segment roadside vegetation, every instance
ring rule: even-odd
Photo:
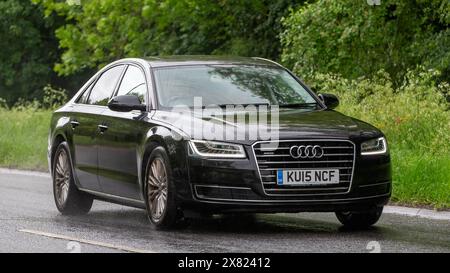
[[[430,205],[439,208],[450,208],[450,2],[446,0],[417,0],[407,1],[385,0],[378,6],[369,6],[365,0],[320,0],[298,1],[292,0],[218,1],[196,0],[131,0],[125,7],[121,0],[80,0],[81,5],[74,5],[72,1],[42,0],[5,0],[0,2],[0,57],[0,166],[5,167],[46,170],[47,135],[51,111],[66,101],[93,72],[108,63],[119,58],[182,54],[205,54],[259,56],[279,61],[301,77],[318,92],[335,93],[342,103],[337,110],[373,124],[384,131],[389,141],[393,164],[394,201],[405,204]]]
[[[371,79],[348,80],[334,74],[316,74],[307,81],[320,92],[336,94],[340,99],[340,105],[336,110],[348,115],[370,123],[381,129],[386,134],[391,154],[393,171],[393,201],[405,204],[426,205],[430,204],[438,208],[450,208],[450,105],[446,100],[444,93],[450,89],[449,83],[436,84],[433,80],[433,72],[425,71],[419,73],[409,72],[400,88],[394,88],[392,81],[387,73],[381,72]]]
[[[49,128],[51,111],[47,110],[28,108],[23,108],[19,109],[0,109],[0,166],[10,168],[29,169],[33,170],[46,171],[47,167],[46,163],[47,137]]]
[[[65,91],[61,89],[55,89],[50,86],[46,86],[43,91],[44,96],[42,101],[35,100],[31,101],[20,100],[10,108],[3,99],[0,99],[0,166],[10,168],[29,169],[43,171],[47,171],[47,160],[46,156],[47,148],[47,140],[52,110],[60,106],[68,99]]]

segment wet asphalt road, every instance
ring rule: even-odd
[[[164,252],[369,252],[374,249],[383,252],[450,252],[450,222],[389,214],[384,214],[377,226],[367,231],[347,231],[342,228],[332,213],[315,213],[258,215],[254,217],[218,217],[194,220],[186,229],[167,232],[153,230],[147,222],[145,211],[107,203],[95,201],[92,211],[87,216],[69,217],[60,215],[54,206],[50,178],[42,175],[6,174],[0,172],[0,252],[70,252],[70,240],[90,240],[95,245],[84,243],[79,244],[81,252],[114,252],[135,251]],[[57,236],[70,236],[65,239],[51,238]],[[24,229],[41,235],[23,232]],[[110,244],[105,248],[104,243]]]

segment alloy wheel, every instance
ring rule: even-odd
[[[150,168],[147,179],[147,191],[148,199],[150,210],[151,217],[153,221],[158,222],[164,214],[167,207],[168,183],[167,171],[164,163],[161,158],[155,158],[151,163]]]
[[[62,205],[64,204],[67,198],[69,190],[70,178],[70,167],[67,154],[65,150],[61,150],[56,160],[55,169],[55,184],[56,196],[59,204]]]

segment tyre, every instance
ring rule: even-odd
[[[161,230],[175,228],[182,218],[182,211],[178,208],[175,195],[175,188],[172,177],[172,171],[165,148],[158,146],[153,150],[148,158],[146,166],[146,171],[144,188],[146,200],[146,205],[148,217],[154,227]]]
[[[383,207],[377,207],[369,211],[353,212],[336,212],[336,215],[339,221],[346,227],[356,229],[362,229],[367,228],[375,224],[379,219],[383,211]]]
[[[68,147],[67,142],[62,142],[57,148],[54,156],[52,169],[53,187],[54,198],[57,209],[64,215],[77,215],[89,213],[93,203],[93,196],[79,190],[75,184],[71,159]]]

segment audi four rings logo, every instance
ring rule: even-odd
[[[308,146],[303,145],[299,146],[295,145],[290,148],[290,156],[296,159],[301,158],[321,158],[324,154],[323,148],[321,146],[317,145],[306,145]]]

